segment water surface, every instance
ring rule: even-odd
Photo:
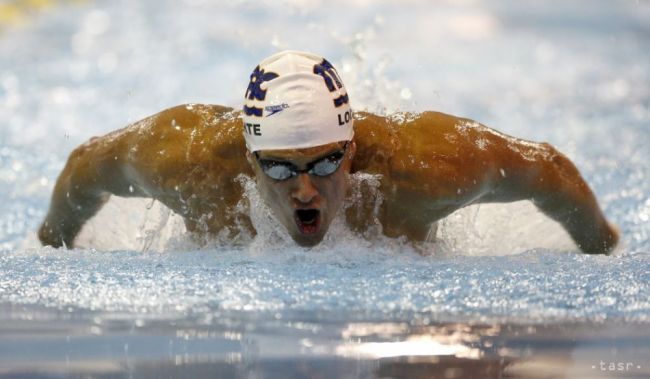
[[[570,1],[559,4],[513,1],[420,2],[308,1],[261,2],[155,1],[118,1],[62,2],[41,10],[27,10],[21,22],[1,25],[0,42],[0,376],[19,377],[215,377],[637,377],[648,376],[650,304],[650,149],[650,48],[650,7],[645,1]],[[525,203],[469,207],[441,222],[438,242],[416,247],[376,235],[356,236],[337,219],[324,243],[313,249],[297,248],[260,204],[253,218],[261,234],[244,247],[215,242],[203,249],[187,240],[179,219],[154,202],[114,199],[81,233],[78,250],[40,248],[33,235],[47,209],[53,184],[70,151],[80,143],[177,104],[195,102],[239,106],[251,69],[264,57],[283,48],[311,50],[324,55],[338,67],[355,109],[390,114],[399,111],[436,110],[472,118],[514,136],[553,143],[574,161],[596,193],[607,217],[622,229],[622,244],[613,256],[583,256],[558,226]],[[260,202],[251,182],[248,195],[256,205]]]

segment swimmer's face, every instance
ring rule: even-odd
[[[287,230],[296,243],[302,246],[314,246],[322,240],[338,210],[342,205],[349,187],[349,174],[356,147],[354,143],[338,142],[311,148],[283,150],[265,150],[254,153],[247,152],[247,157],[255,173],[258,189],[261,196]],[[282,180],[273,178],[263,171],[263,167],[277,177],[295,170],[303,171]],[[321,174],[329,172],[339,160],[341,165],[332,173],[325,176],[307,173],[306,170]]]

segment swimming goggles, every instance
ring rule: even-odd
[[[321,177],[330,175],[337,171],[342,161],[349,143],[348,140],[341,150],[307,164],[306,169],[300,170],[292,163],[267,159],[261,159],[255,151],[254,154],[263,172],[272,179],[282,181],[296,176],[300,173],[305,173]]]

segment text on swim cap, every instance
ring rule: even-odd
[[[246,123],[244,123],[244,130],[246,134],[252,135],[261,136],[260,124]]]
[[[350,109],[343,114],[338,114],[338,125],[341,126],[342,126],[350,122],[352,118],[352,112]]]

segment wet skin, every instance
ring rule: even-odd
[[[254,233],[240,175],[255,177],[261,196],[298,245],[311,246],[320,242],[349,191],[348,173],[363,172],[377,175],[382,201],[377,212],[374,195],[362,189],[362,197],[345,210],[346,220],[352,229],[363,232],[374,218],[380,223],[384,234],[391,237],[405,236],[414,241],[426,239],[432,223],[469,204],[530,200],[545,214],[558,222],[565,228],[582,251],[589,253],[609,253],[618,241],[618,232],[605,219],[591,190],[571,161],[548,144],[530,142],[505,135],[470,120],[435,112],[402,115],[389,118],[362,112],[355,114],[355,136],[339,169],[330,176],[320,178],[304,173],[280,183],[266,176],[245,146],[239,113],[227,107],[194,104],[174,107],[107,135],[92,139],[73,151],[54,188],[50,209],[39,231],[39,238],[44,245],[71,247],[83,224],[96,213],[111,195],[157,199],[182,217],[189,232],[201,238],[225,231],[234,241]],[[340,143],[307,149],[259,152],[260,157],[289,161],[302,169],[309,163],[340,149]],[[297,209],[318,209],[317,225],[307,214],[308,225],[301,225],[296,219]]]

